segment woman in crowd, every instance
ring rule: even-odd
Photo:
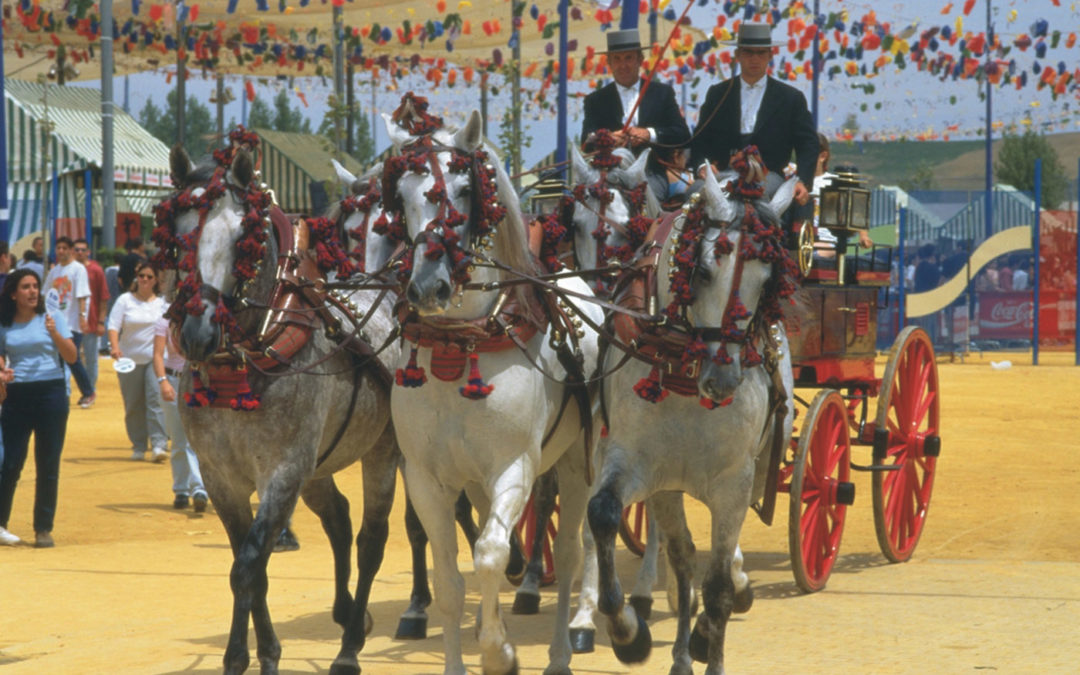
[[[17,545],[21,540],[7,529],[12,509],[15,489],[28,453],[31,433],[35,439],[36,486],[33,519],[37,548],[51,548],[54,544],[52,536],[57,503],[58,476],[69,410],[64,362],[73,364],[77,354],[70,330],[60,312],[55,316],[46,313],[40,289],[40,277],[32,270],[23,268],[9,274],[0,293],[0,399],[3,403],[0,418],[5,453],[0,469],[0,544]]]
[[[135,367],[127,372],[117,371],[125,412],[125,423],[128,436],[133,445],[132,460],[143,461],[149,443],[155,463],[163,462],[168,458],[166,433],[157,382],[152,365],[155,324],[165,311],[165,301],[158,293],[157,274],[148,261],[136,265],[135,278],[130,290],[119,297],[110,313],[107,325],[110,353],[115,362],[122,358],[131,359]]]
[[[153,370],[160,390],[166,430],[171,441],[171,466],[173,478],[174,509],[187,509],[190,497],[196,513],[205,512],[208,501],[208,496],[204,487],[197,458],[189,444],[179,416],[177,397],[178,380],[186,362],[171,340],[169,334],[169,322],[161,316],[155,325],[153,349]]]

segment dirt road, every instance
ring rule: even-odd
[[[883,673],[968,672],[1076,672],[1080,618],[1080,504],[1077,455],[1080,450],[1080,373],[1069,354],[1043,354],[1043,367],[1020,366],[1017,355],[972,357],[966,364],[941,364],[943,447],[928,524],[911,563],[886,565],[875,543],[868,476],[857,474],[857,499],[849,511],[840,559],[826,590],[808,597],[797,592],[788,565],[786,503],[771,529],[748,519],[742,540],[757,599],[751,612],[735,619],[727,632],[727,667],[734,674],[766,671]],[[108,362],[103,360],[98,404],[89,411],[73,409],[62,467],[55,549],[0,548],[0,670],[4,673],[208,673],[220,671],[231,609],[228,573],[231,557],[224,532],[212,509],[204,516],[172,510],[169,466],[129,461],[117,383]],[[323,672],[335,655],[341,632],[330,618],[332,568],[328,546],[315,517],[301,507],[294,520],[303,548],[271,558],[270,607],[283,649],[281,673]],[[427,641],[400,643],[391,638],[409,591],[408,548],[402,525],[403,496],[400,490],[387,555],[373,591],[374,631],[360,659],[366,674],[442,673],[442,640],[437,617],[433,617]],[[667,673],[675,622],[658,587],[651,624],[655,641],[651,661],[632,669],[616,662],[601,628],[597,652],[573,658],[577,673]],[[554,608],[553,593],[545,593],[540,616],[506,616],[525,673],[543,671]],[[33,461],[23,473],[9,530],[32,539]],[[460,559],[469,587],[464,650],[470,673],[480,669],[472,627],[478,596],[467,553]],[[360,471],[355,466],[338,479],[359,523]],[[699,505],[688,505],[700,557],[707,555],[708,521]],[[619,562],[625,580],[633,574],[635,558],[621,549]],[[995,372],[988,361],[1013,358],[1013,368]]]

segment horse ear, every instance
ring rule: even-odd
[[[792,201],[795,190],[795,186],[798,181],[798,176],[792,176],[781,185],[776,191],[769,202],[769,205],[778,216],[784,213],[787,209]]]
[[[381,113],[386,128],[387,134],[393,146],[399,148],[415,140],[413,136],[405,129],[394,122],[391,116],[385,113]]]
[[[472,110],[464,127],[456,132],[453,137],[453,143],[456,148],[469,152],[477,150],[481,145],[483,141],[482,124],[482,119],[478,111]]]
[[[734,205],[724,191],[710,167],[705,170],[704,185],[704,189],[708,203],[712,208],[713,215],[718,221],[729,223],[733,221],[736,216],[736,210]]]
[[[576,177],[574,181],[578,184],[583,184],[587,182],[593,182],[598,178],[594,176],[595,172],[585,159],[576,145],[571,145],[571,153],[573,172]]]
[[[351,189],[357,180],[356,176],[334,159],[331,159],[332,165],[340,185],[348,190]]]
[[[234,183],[241,186],[247,186],[253,182],[254,178],[254,163],[251,155],[248,151],[241,148],[236,151],[232,164],[230,169]]]
[[[186,183],[187,177],[194,167],[183,145],[179,144],[174,145],[170,152],[170,167],[172,178],[178,187]]]
[[[646,180],[646,166],[652,149],[648,148],[642,152],[632,164],[625,170],[625,174],[629,180],[628,185],[637,185]]]

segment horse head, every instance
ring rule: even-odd
[[[344,232],[358,242],[358,257],[363,263],[362,271],[371,274],[378,274],[390,261],[396,249],[396,243],[386,236],[374,231],[373,227],[383,213],[381,189],[382,162],[378,163],[360,176],[356,176],[332,158],[332,164],[340,186],[346,196],[331,207],[327,214],[328,218],[342,227]]]
[[[260,287],[272,282],[274,266],[263,262],[274,255],[265,244],[274,242],[268,231],[271,195],[257,186],[252,155],[243,147],[258,141],[241,130],[233,148],[215,153],[214,161],[194,166],[182,146],[173,147],[170,160],[176,192],[157,206],[154,239],[160,248],[155,263],[162,269],[177,268],[181,280],[167,315],[179,327],[179,346],[190,361],[205,361],[225,345],[228,333],[237,335],[253,327],[258,318],[250,312],[244,314],[244,297],[256,294]]]
[[[575,180],[572,189],[574,204],[572,219],[569,228],[573,234],[575,263],[578,269],[596,269],[606,266],[609,260],[628,261],[643,242],[653,219],[660,211],[659,203],[649,187],[646,177],[646,168],[651,150],[646,150],[636,158],[630,151],[623,148],[604,149],[604,144],[591,161],[586,159],[575,146],[571,150]]]
[[[668,320],[691,335],[684,358],[702,362],[697,375],[699,394],[707,408],[729,403],[744,378],[746,368],[759,364],[762,327],[780,319],[779,299],[793,293],[796,271],[786,249],[779,218],[792,199],[796,178],[786,181],[767,202],[763,197],[763,175],[746,174],[724,187],[709,170],[702,190],[691,196],[666,243],[659,262],[658,279],[671,279],[670,286],[659,291],[659,301]],[[760,163],[750,159],[752,169]]]
[[[485,313],[494,301],[495,292],[475,288],[475,284],[494,282],[503,276],[490,261],[497,260],[505,267],[535,274],[536,266],[529,253],[525,228],[514,189],[482,135],[480,114],[474,110],[463,127],[456,131],[443,128],[440,119],[423,113],[427,103],[409,93],[393,117],[384,115],[388,132],[398,154],[385,162],[382,177],[385,213],[373,230],[388,237],[396,245],[404,241],[409,250],[398,269],[409,305],[422,316],[444,315],[453,318],[471,318]],[[420,100],[423,123],[402,117],[402,110],[414,110]]]

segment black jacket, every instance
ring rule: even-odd
[[[768,170],[782,175],[794,152],[799,179],[809,190],[812,186],[819,150],[815,126],[805,98],[799,90],[768,76],[754,129],[749,142],[756,145]],[[742,78],[737,77],[712,86],[708,90],[699,115],[699,120],[692,145],[691,166],[695,172],[705,160],[711,161],[721,170],[727,168],[730,154],[742,148],[740,91]]]
[[[636,126],[652,128],[656,130],[658,144],[666,146],[678,146],[687,143],[690,138],[689,128],[676,101],[674,90],[671,86],[654,80],[645,91],[637,111],[638,122]],[[593,132],[599,129],[620,130],[623,126],[624,111],[614,80],[586,96],[584,102],[584,118],[581,137],[582,143]]]

